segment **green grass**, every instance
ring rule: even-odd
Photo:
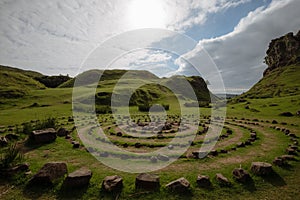
[[[298,64],[294,65],[278,68],[274,70],[269,74],[262,79],[256,84],[247,92],[244,94],[240,96],[242,97],[255,98],[266,98],[279,97],[299,95],[300,93],[300,81],[299,77],[300,71],[300,65]]]
[[[155,172],[160,175],[162,189],[158,192],[146,193],[135,191],[134,186],[136,174],[117,171],[103,165],[84,149],[73,149],[71,142],[63,138],[57,138],[55,142],[39,146],[30,146],[25,152],[25,161],[29,163],[32,174],[28,176],[18,176],[9,180],[0,180],[0,199],[112,199],[111,195],[101,192],[101,182],[105,176],[117,174],[124,178],[124,188],[119,199],[228,199],[265,199],[269,198],[276,199],[296,199],[300,192],[299,187],[300,161],[289,162],[290,166],[286,168],[274,167],[276,174],[268,178],[257,177],[252,174],[253,184],[244,185],[234,181],[231,174],[233,169],[240,166],[250,171],[251,162],[256,161],[272,162],[275,157],[285,154],[285,149],[292,141],[280,131],[269,128],[273,120],[279,121],[275,126],[287,128],[299,136],[300,116],[286,117],[278,115],[283,112],[290,112],[294,114],[300,109],[300,94],[282,97],[262,98],[257,99],[250,96],[242,96],[247,102],[235,103],[231,102],[227,106],[227,119],[230,123],[225,125],[232,129],[237,129],[243,133],[241,141],[247,140],[250,131],[240,127],[241,125],[252,128],[257,132],[259,139],[251,145],[226,154],[222,154],[216,157],[201,159],[182,158],[165,168]],[[0,98],[0,131],[4,130],[1,136],[8,134],[9,127],[19,126],[23,123],[38,120],[42,120],[52,117],[58,119],[58,126],[71,130],[75,124],[68,122],[68,117],[72,117],[72,88],[40,89],[31,87],[22,98]],[[84,190],[77,190],[70,193],[60,190],[62,180],[58,181],[53,188],[44,188],[30,189],[25,186],[31,176],[39,170],[48,161],[67,161],[69,173],[83,166],[87,166],[94,172],[89,187]],[[151,79],[135,81],[129,79],[120,83],[120,91],[126,91],[139,83],[148,84],[141,89],[149,93],[161,94],[156,98],[152,97],[156,103],[166,103],[170,105],[169,115],[181,114],[177,99],[171,92],[166,91],[162,93],[159,87],[150,86]],[[190,193],[183,195],[175,194],[165,189],[164,184],[181,177],[185,177],[190,181],[191,185]],[[210,175],[214,187],[208,190],[197,188],[196,178],[198,174]],[[219,186],[214,177],[216,173],[222,173],[232,181],[232,187],[228,188]],[[112,93],[116,80],[104,80],[96,91]],[[114,120],[108,115],[100,115],[99,119],[104,127],[111,126]],[[137,106],[131,106],[130,111],[133,118],[138,119],[147,114],[139,112]],[[210,116],[211,108],[200,108],[201,116]],[[116,143],[123,144],[129,138],[115,137]],[[262,127],[247,124],[243,122],[253,122],[255,118]],[[281,80],[287,85],[294,87],[298,83]],[[75,130],[70,134],[75,140],[80,141]],[[287,71],[282,74],[286,77],[293,76]],[[235,137],[235,131],[228,139],[224,139],[224,142]],[[20,138],[25,140],[27,136],[22,133]],[[121,113],[126,107],[117,107]],[[193,112],[194,108],[185,108],[189,112]],[[236,144],[228,143],[226,149]],[[88,95],[79,89],[82,96]],[[289,70],[299,70],[290,66]],[[113,127],[109,132],[116,132]],[[245,109],[246,104],[251,109]],[[206,119],[201,119],[203,124]],[[237,121],[243,121],[242,125]],[[233,122],[234,117],[238,119]]]

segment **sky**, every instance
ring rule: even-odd
[[[77,0],[53,0],[49,1],[31,0],[0,0],[0,64],[38,71],[46,75],[65,74],[75,76],[86,68],[82,66],[88,65],[92,68],[102,68],[143,69],[148,70],[161,77],[179,74],[190,75],[196,75],[195,64],[200,66],[200,74],[208,81],[213,83],[218,77],[213,74],[220,73],[226,89],[227,93],[240,93],[245,91],[255,84],[261,77],[267,66],[263,62],[270,40],[290,32],[296,33],[300,28],[300,0],[294,0],[91,0],[87,1]],[[111,55],[120,55],[110,62],[110,66],[102,66],[103,60],[111,58]],[[217,86],[213,91],[218,92]],[[170,49],[177,50],[170,53]]]

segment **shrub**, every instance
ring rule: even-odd
[[[57,125],[56,118],[50,117],[42,121],[37,121],[36,123],[35,130],[49,128],[58,128],[56,127]]]
[[[8,149],[1,155],[0,162],[0,169],[6,169],[22,162],[24,158],[23,154],[20,153],[19,149],[18,149],[16,144],[13,144],[8,147]]]
[[[23,133],[29,135],[33,130],[32,124],[29,122],[24,124],[23,125]]]

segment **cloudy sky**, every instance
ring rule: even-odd
[[[213,63],[221,74],[225,85],[228,92],[242,92],[249,88],[261,78],[263,72],[266,67],[263,63],[263,59],[270,40],[290,32],[297,32],[300,27],[300,0],[294,0],[91,0],[87,1],[77,0],[53,0],[49,1],[31,0],[0,0],[0,64],[38,71],[48,75],[59,74],[67,74],[74,76],[82,70],[81,65],[87,63],[86,61],[93,52],[107,40],[114,41],[107,44],[113,44],[115,49],[119,49],[120,56],[111,64],[111,68],[138,69],[147,69],[160,76],[167,76],[175,74],[193,75],[195,71],[190,63],[194,63],[209,68]],[[174,33],[151,35],[148,41],[144,33],[141,41],[128,37],[118,37],[129,31],[133,37],[134,30],[143,28],[156,28],[174,31]],[[144,49],[128,52],[124,46],[130,46],[133,40],[137,43],[133,47],[147,47],[167,46],[171,49],[178,49],[175,54],[164,50],[150,49]],[[184,35],[195,41],[188,44],[184,43],[185,40],[175,40],[180,34]],[[105,67],[96,62],[89,62],[98,68]],[[213,76],[206,77],[204,72],[204,78],[213,83]],[[103,58],[111,52],[100,53]],[[205,57],[203,51],[207,52]],[[188,63],[183,60],[192,61]]]

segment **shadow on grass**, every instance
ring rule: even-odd
[[[267,182],[274,186],[278,187],[287,185],[285,181],[279,174],[274,171],[272,173],[266,176],[262,176],[263,179]]]
[[[285,164],[282,166],[279,167],[285,170],[292,171],[293,170],[293,166],[292,165],[287,163],[288,164]]]
[[[120,190],[113,192],[106,192],[101,189],[100,192],[100,199],[113,199],[111,200],[119,199],[119,198],[121,194],[122,190]]]
[[[248,192],[253,192],[257,190],[257,189],[254,182],[252,178],[249,178],[247,182],[243,183],[241,183],[244,189],[250,191]]]
[[[88,186],[84,186],[86,187],[74,188],[69,189],[65,188],[61,188],[61,189],[57,194],[57,199],[82,199],[82,197],[86,192],[88,188]]]
[[[34,186],[30,184],[27,184],[24,189],[23,192],[23,196],[29,199],[38,199],[42,196],[46,194],[48,195],[53,189],[53,187],[51,186],[42,185],[40,186]]]

